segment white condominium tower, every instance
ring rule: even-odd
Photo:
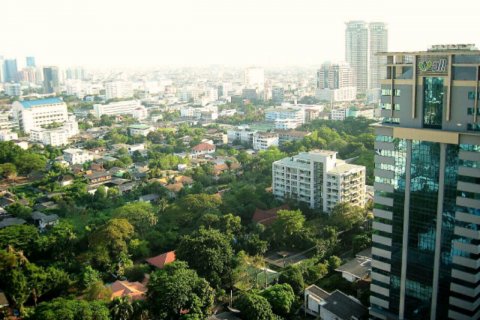
[[[386,24],[382,22],[370,22],[369,25],[369,46],[370,50],[369,55],[369,70],[370,75],[369,82],[369,89],[380,89],[380,80],[386,78],[386,56],[377,54],[381,52],[386,52],[388,49],[388,30]]]
[[[318,150],[307,152],[303,152],[295,156],[282,159],[274,162],[272,166],[272,183],[273,193],[276,198],[285,199],[294,199],[298,201],[307,203],[310,208],[320,209],[325,212],[330,212],[336,204],[344,202],[358,206],[363,206],[365,203],[365,167],[361,166],[348,164],[344,161],[336,158],[336,152],[332,151]]]
[[[261,68],[251,67],[253,68],[248,68],[245,70],[244,77],[244,82],[245,88],[250,89],[255,89],[263,91],[264,90],[265,82],[264,70],[265,69]]]
[[[367,23],[363,21],[351,21],[346,23],[345,40],[345,60],[350,64],[354,71],[356,79],[356,87],[359,92],[365,92],[368,87],[368,30]]]

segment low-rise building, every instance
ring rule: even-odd
[[[128,128],[130,136],[147,136],[148,134],[149,133],[153,131],[153,129],[151,126],[144,124],[133,124],[135,125],[130,125]]]
[[[299,141],[303,140],[306,136],[310,136],[312,134],[309,132],[300,131],[294,130],[276,130],[274,131],[278,134],[279,140],[279,145],[283,145],[286,142]]]
[[[251,145],[253,144],[253,135],[254,135],[256,131],[252,130],[246,126],[239,126],[238,128],[234,129],[227,130],[227,135],[228,143],[230,144],[235,143],[237,142],[246,144]]]
[[[118,280],[108,286],[112,293],[111,298],[112,300],[116,298],[126,297],[132,301],[139,300],[144,300],[146,297],[147,287],[143,283],[137,282],[130,282],[126,280],[122,281]]]
[[[256,132],[253,136],[253,149],[259,151],[266,150],[271,147],[273,146],[278,147],[279,143],[279,137],[277,133],[260,132]]]
[[[336,269],[335,271],[342,273],[342,277],[348,281],[353,283],[359,280],[366,280],[370,277],[371,273],[372,248],[368,248],[356,254],[355,258],[350,260]]]
[[[159,269],[163,269],[167,263],[168,264],[174,262],[176,259],[175,251],[170,251],[165,253],[164,253],[154,257],[146,259],[146,262],[152,266]]]
[[[18,134],[9,130],[0,130],[0,141],[6,141],[17,140],[18,138]]]
[[[321,305],[320,314],[320,318],[326,320],[359,320],[363,319],[368,316],[368,309],[362,305],[360,301],[355,298],[351,296],[347,295],[341,291],[336,290],[330,294],[330,296],[325,299],[325,304]]]
[[[55,128],[51,129],[39,128],[34,128],[36,129],[31,129],[30,134],[30,140],[32,141],[39,142],[45,145],[58,146],[68,145],[68,139],[70,136],[68,132],[63,128]]]
[[[344,202],[359,206],[364,206],[365,196],[365,167],[361,166],[348,164],[344,161],[336,158],[337,152],[321,150],[315,150],[308,152],[303,152],[295,156],[286,158],[276,161],[272,165],[272,191],[275,197],[281,199],[294,199],[298,201],[307,203],[309,207],[319,209],[325,212],[330,212],[333,207],[338,203]]]
[[[142,119],[146,118],[147,114],[146,108],[141,105],[140,101],[134,100],[125,101],[113,102],[106,104],[94,104],[94,112],[95,116],[99,118],[103,115],[131,115],[138,119]]]
[[[311,285],[305,289],[304,293],[304,297],[305,305],[304,305],[306,313],[313,316],[319,316],[321,311],[321,306],[326,304],[326,300],[331,294],[315,285]]]
[[[72,148],[71,148],[63,150],[64,158],[64,160],[68,162],[70,165],[81,164],[91,161],[93,161],[93,156],[89,151],[80,149]]]
[[[207,143],[200,143],[192,148],[191,153],[191,155],[196,157],[202,155],[215,153],[216,149],[215,145]]]

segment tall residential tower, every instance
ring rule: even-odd
[[[345,40],[345,59],[350,65],[354,71],[357,90],[360,92],[365,92],[368,87],[368,30],[367,23],[363,21],[351,21],[346,23]]]
[[[379,53],[388,51],[388,32],[386,24],[382,22],[370,22],[368,28],[369,26],[369,89],[380,89],[380,79],[385,79],[386,75],[386,57],[378,54]]]
[[[375,184],[372,261],[371,308],[370,315],[374,319],[480,319],[480,82],[480,52],[471,45],[440,45],[423,52],[393,52],[385,54],[387,62],[386,79],[381,81],[383,123],[376,127]]]

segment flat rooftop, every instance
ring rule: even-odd
[[[58,98],[45,98],[47,99],[42,99],[26,101],[19,101],[23,107],[23,108],[27,108],[26,109],[38,106],[48,105],[55,104],[60,104],[64,103],[64,101]]]

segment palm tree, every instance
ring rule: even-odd
[[[112,319],[113,320],[129,320],[132,318],[134,311],[133,306],[131,302],[129,297],[123,296],[125,297],[114,298],[116,299],[112,300],[109,306],[110,312]]]

